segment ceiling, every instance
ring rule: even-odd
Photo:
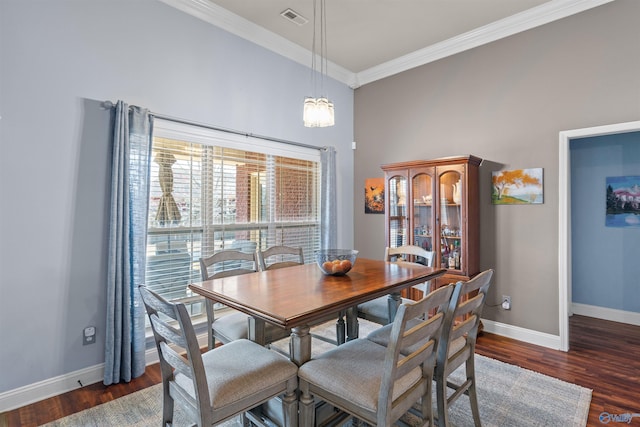
[[[438,59],[592,8],[613,0],[326,0],[326,34],[329,75],[355,88],[359,86]],[[313,0],[161,0],[167,3],[233,33],[310,67],[313,30]],[[289,8],[309,21],[303,25],[298,25],[280,15]]]

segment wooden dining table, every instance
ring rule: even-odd
[[[290,359],[300,366],[311,358],[311,345],[310,326],[339,313],[347,312],[346,339],[358,338],[356,305],[389,294],[391,308],[395,310],[401,303],[400,290],[431,280],[444,274],[447,269],[411,264],[403,264],[363,258],[358,258],[353,267],[346,275],[340,276],[325,275],[315,263],[215,279],[190,284],[189,288],[196,293],[249,315],[249,339],[264,344],[264,326],[267,322],[292,331],[290,345]]]

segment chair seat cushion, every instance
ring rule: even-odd
[[[327,390],[340,398],[353,403],[365,410],[373,412],[377,411],[383,369],[386,352],[386,348],[365,339],[356,339],[339,346],[307,362],[300,367],[298,373],[299,378],[322,389]],[[415,368],[397,382],[393,391],[393,400],[416,384],[422,379],[422,373],[420,368]]]
[[[228,343],[236,340],[248,338],[249,316],[237,311],[232,312],[216,318],[212,325],[214,332],[214,336],[219,339],[224,343]],[[267,322],[265,325],[265,340],[269,343],[289,336],[291,332]]]
[[[358,311],[366,314],[373,317],[383,319],[389,319],[388,302],[389,296],[383,296],[367,302],[358,305]],[[401,304],[413,301],[411,300],[402,298]]]
[[[214,331],[214,335],[226,343],[241,339],[248,339],[248,316],[240,312],[235,311],[216,318],[212,325]]]
[[[211,350],[202,355],[203,364],[206,374],[209,392],[213,407],[217,409],[233,404],[244,398],[276,385],[296,376],[297,366],[285,357],[275,352],[248,340],[240,339]],[[195,399],[193,384],[189,378],[182,374],[176,374],[175,379],[176,383],[188,392]]]

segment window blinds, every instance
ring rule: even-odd
[[[302,246],[306,262],[314,262],[313,252],[320,246],[320,155],[318,150],[265,140],[240,136],[204,128],[155,119],[153,139],[147,251],[146,282],[149,287],[170,300],[186,299],[192,296],[186,287],[190,282],[200,281],[199,258],[209,256],[220,249],[235,249],[250,252],[275,245]]]

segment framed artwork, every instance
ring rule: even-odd
[[[531,168],[492,172],[492,204],[508,205],[519,204],[543,204],[543,168]]]
[[[622,176],[618,177],[606,177],[606,216],[605,225],[608,227],[629,227],[640,228],[640,176]]]
[[[365,213],[384,214],[385,195],[384,188],[384,178],[367,178],[365,181]]]

